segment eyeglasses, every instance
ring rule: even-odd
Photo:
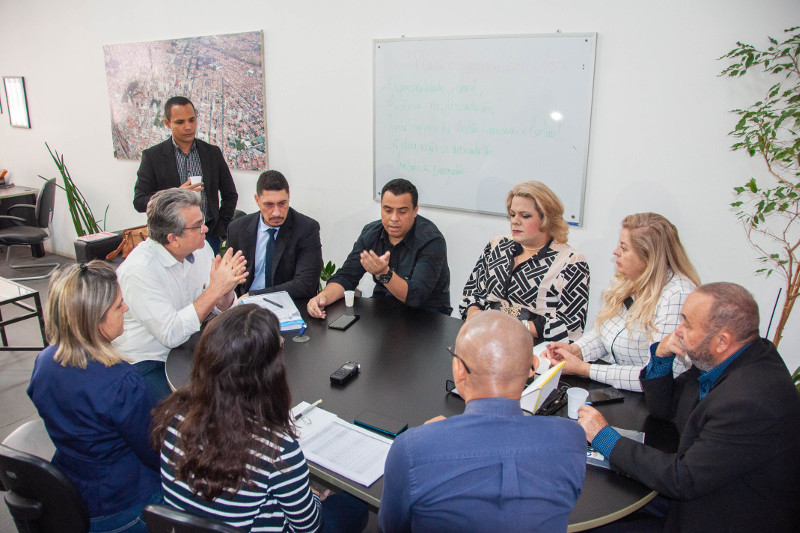
[[[189,227],[184,227],[183,229],[184,231],[188,231],[201,230],[202,228],[205,224],[204,223],[198,224],[200,225]]]
[[[468,374],[472,374],[469,368],[463,359],[455,353],[454,348],[456,347],[452,346],[449,346],[451,347],[447,347],[447,350],[452,357],[454,357],[460,361],[461,361],[465,369]]]

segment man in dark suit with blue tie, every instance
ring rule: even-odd
[[[279,171],[269,170],[259,176],[255,198],[259,212],[244,216],[232,222],[228,229],[228,247],[241,251],[251,267],[247,280],[236,289],[240,296],[245,293],[254,294],[281,291],[287,291],[292,298],[307,299],[317,294],[322,264],[322,255],[319,223],[289,207],[290,193],[287,179]]]

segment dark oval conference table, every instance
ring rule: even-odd
[[[293,404],[323,400],[320,407],[351,423],[365,408],[389,416],[415,427],[438,415],[452,416],[463,413],[465,401],[445,390],[445,381],[452,378],[451,357],[445,348],[452,345],[463,322],[458,319],[427,311],[414,309],[386,299],[356,298],[354,308],[346,308],[343,299],[327,307],[327,319],[313,319],[308,316],[304,301],[298,301],[297,305],[308,325],[308,343],[291,342],[296,332],[285,332],[284,354]],[[579,531],[608,523],[631,513],[648,503],[657,494],[631,478],[588,464],[582,492],[570,517],[568,531]],[[622,391],[626,399],[622,402],[597,407],[613,426],[646,432],[646,444],[667,450],[677,441],[670,424],[649,417],[641,393]],[[366,487],[309,462],[310,473],[379,508],[383,487],[383,478]],[[166,375],[173,389],[183,386],[188,380],[196,336],[185,345],[171,351],[166,362]],[[361,364],[361,373],[343,386],[332,385],[329,375],[348,360]],[[329,329],[327,325],[343,314],[357,314],[361,318],[345,331]],[[589,389],[605,386],[583,378],[564,376],[561,381]],[[566,417],[566,406],[554,415]]]

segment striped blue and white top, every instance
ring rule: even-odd
[[[185,482],[174,479],[174,464],[168,459],[175,453],[181,456],[180,437],[175,427],[183,418],[179,416],[173,420],[161,449],[161,477],[165,502],[173,507],[202,517],[219,520],[246,531],[259,532],[314,532],[321,528],[320,500],[310,490],[307,464],[297,441],[280,433],[279,456],[277,465],[264,455],[251,450],[248,467],[252,483],[246,484],[237,492],[228,489],[220,496],[210,502],[192,491]],[[265,437],[253,435],[253,439],[274,447]]]

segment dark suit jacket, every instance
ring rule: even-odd
[[[322,265],[322,254],[319,222],[296,211],[290,207],[287,217],[277,235],[274,252],[272,268],[273,287],[251,293],[255,294],[280,291],[287,291],[292,298],[305,299],[315,296],[318,290]],[[228,236],[228,246],[236,250],[241,250],[247,261],[248,279],[236,289],[240,296],[248,291],[254,279],[255,252],[260,211],[237,219],[230,224]]]
[[[698,369],[692,368],[673,380],[672,373],[660,378],[644,379],[646,369],[642,371],[641,381],[649,410],[655,417],[673,420],[681,435],[677,454],[668,454],[625,438],[619,440],[610,454],[611,465],[672,500],[665,531],[743,531],[800,532],[800,398],[783,361],[772,343],[765,339],[757,339],[728,366],[708,394],[699,402]]]
[[[209,226],[209,233],[222,238],[227,234],[227,227],[233,215],[238,197],[230,171],[219,147],[207,143],[199,139],[195,139],[203,175],[204,190],[206,194],[209,216],[214,219]],[[139,212],[145,212],[147,204],[154,193],[161,190],[181,186],[172,139],[168,139],[143,151],[134,191],[134,207]]]

